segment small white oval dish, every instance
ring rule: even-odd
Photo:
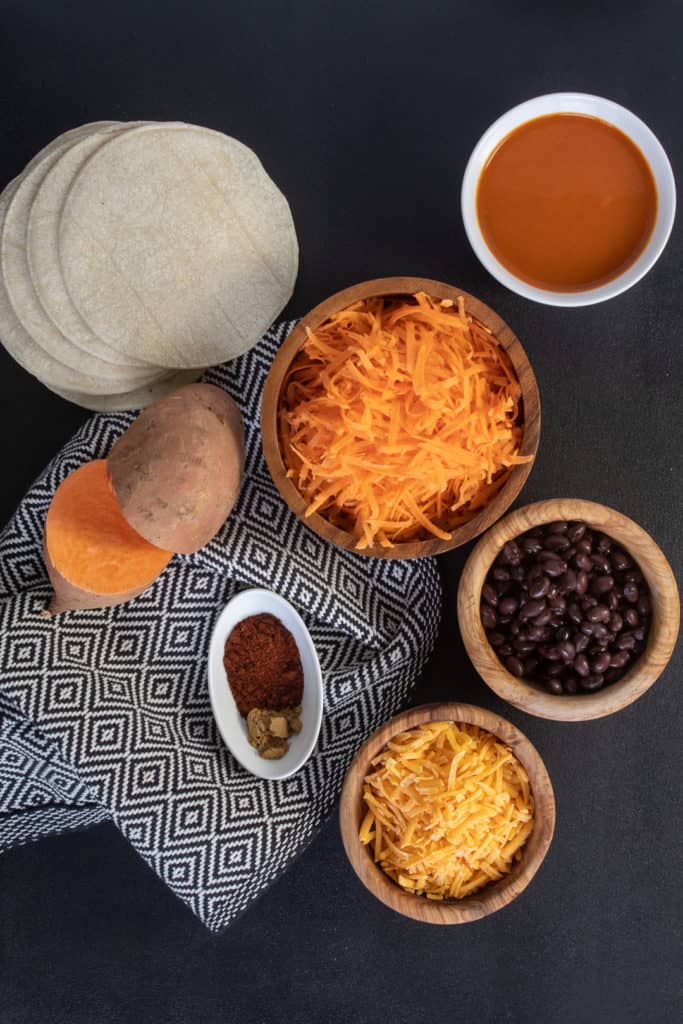
[[[239,592],[228,602],[215,623],[209,647],[208,672],[209,693],[214,717],[219,731],[227,747],[239,763],[252,774],[265,779],[280,780],[295,774],[307,761],[316,745],[322,721],[323,699],[322,675],[316,651],[308,629],[298,613],[286,599],[266,589],[255,588]],[[302,731],[290,739],[288,752],[279,760],[264,760],[248,742],[246,721],[238,712],[227,678],[223,660],[226,640],[237,623],[248,617],[268,612],[277,617],[294,637],[300,655],[304,678],[301,719]]]
[[[500,283],[521,296],[543,304],[560,307],[576,307],[598,303],[619,295],[638,282],[651,268],[663,251],[672,229],[676,206],[676,190],[673,172],[665,150],[649,127],[629,110],[610,100],[589,94],[567,92],[539,96],[519,104],[505,113],[488,128],[476,145],[467,164],[461,190],[461,211],[466,233],[473,250],[481,263]],[[577,113],[596,117],[620,129],[640,150],[649,164],[657,187],[658,205],[656,221],[648,242],[634,262],[615,278],[598,287],[576,292],[557,292],[538,288],[511,274],[496,258],[488,247],[480,228],[476,208],[476,195],[480,175],[490,156],[507,135],[522,124],[539,117],[559,113]]]

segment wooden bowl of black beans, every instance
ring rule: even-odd
[[[499,696],[520,709],[543,718],[566,721],[595,719],[614,713],[638,699],[664,671],[676,642],[680,621],[680,603],[676,582],[668,561],[653,539],[631,519],[604,505],[578,499],[550,499],[518,509],[503,518],[480,539],[465,565],[458,590],[458,617],[464,644],[479,675]]]

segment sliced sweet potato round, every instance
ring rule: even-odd
[[[123,514],[132,527],[151,544],[169,551],[191,553],[204,546],[218,531],[230,512],[239,494],[244,461],[244,432],[239,408],[227,394],[213,385],[198,383],[185,386],[145,409],[112,448],[107,461],[112,486]]]
[[[95,460],[69,473],[55,492],[46,519],[44,543],[44,560],[55,592],[47,612],[53,614],[69,610],[106,607],[126,602],[139,595],[157,578],[172,557],[171,553],[151,544],[138,534],[123,517],[109,480],[105,460]]]

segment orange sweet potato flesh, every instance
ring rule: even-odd
[[[112,448],[107,463],[112,486],[124,516],[134,529],[152,544],[168,551],[191,553],[207,544],[220,528],[230,512],[239,494],[244,462],[244,434],[240,409],[224,391],[212,385],[199,383],[186,386],[144,410]]]
[[[49,508],[45,526],[44,557],[54,591],[48,610],[52,614],[72,609],[105,607],[125,602],[143,592],[157,577],[169,562],[173,554],[152,545],[139,535],[123,517],[110,484],[105,460],[95,460],[72,472],[59,486]]]

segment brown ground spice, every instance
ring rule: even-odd
[[[278,618],[268,612],[245,618],[231,632],[225,644],[224,664],[229,684],[239,712],[245,718],[253,708],[264,708],[276,710],[301,704],[303,689],[303,672],[299,652],[294,638]]]

